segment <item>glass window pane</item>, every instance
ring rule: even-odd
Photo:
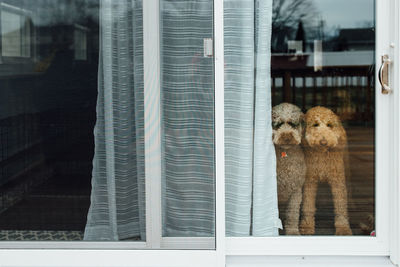
[[[179,1],[161,0],[161,65],[162,77],[161,81],[162,111],[162,161],[163,173],[162,177],[163,229],[163,237],[215,237],[215,186],[214,133],[214,72],[212,52],[210,56],[204,54],[204,46],[207,39],[213,39],[213,1],[209,0],[195,1]],[[214,247],[213,238],[210,243]]]
[[[211,249],[215,247],[215,202],[214,117],[214,69],[212,53],[213,23],[213,0],[161,1],[160,41],[161,58],[151,58],[161,62],[161,113],[145,117],[145,106],[154,104],[151,98],[147,98],[153,88],[144,85],[144,60],[143,19],[146,15],[141,0],[116,1],[108,0],[60,0],[14,1],[3,0],[0,9],[1,15],[2,63],[0,67],[0,200],[0,241],[141,241],[129,246],[148,247],[157,249],[170,247]],[[155,157],[151,138],[154,122],[161,123],[162,143],[156,142],[157,159],[161,158],[162,174],[157,177],[145,177],[149,169],[144,167]],[[146,180],[159,179],[162,184],[160,193],[153,189],[151,196],[146,195]],[[151,232],[160,231],[160,236],[146,239],[146,216],[155,221]],[[163,204],[160,210],[147,212],[146,199]],[[151,129],[144,128],[150,120]],[[206,44],[210,50],[204,54]]]
[[[99,1],[48,1],[44,0],[30,1],[5,1],[0,4],[2,63],[0,69],[0,241],[77,241],[83,239],[90,203],[92,164],[94,156],[94,142],[93,131],[96,120],[97,78],[99,51],[98,41],[99,35]],[[74,59],[75,48],[73,44],[74,36],[74,24],[83,25],[89,29],[88,40],[92,45],[87,49],[88,61],[83,63]]]
[[[375,163],[374,159],[375,111],[374,85],[375,59],[375,32],[374,1],[345,0],[337,1],[319,0],[247,1],[225,0],[225,52],[226,166],[227,236],[319,235],[375,235]],[[264,154],[257,153],[260,146],[264,149]],[[284,225],[279,224],[278,215]]]

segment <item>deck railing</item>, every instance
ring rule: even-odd
[[[297,105],[304,111],[314,106],[324,106],[330,108],[340,116],[342,120],[355,123],[366,122],[373,122],[374,118],[374,106],[375,101],[374,88],[374,69],[370,66],[346,66],[324,67],[320,70],[316,71],[311,67],[306,67],[299,64],[293,64],[293,66],[286,64],[279,64],[273,57],[271,74],[272,98],[273,105],[285,102],[293,103]]]

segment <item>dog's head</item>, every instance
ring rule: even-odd
[[[293,145],[298,145],[301,143],[303,128],[303,123],[304,115],[301,111],[300,108],[292,104],[287,103],[283,103],[273,107],[272,112],[273,139],[274,144],[282,146]]]
[[[303,142],[305,146],[322,149],[326,150],[334,148],[341,148],[346,145],[347,142],[346,133],[344,129],[338,116],[334,112],[327,108],[318,106],[308,110],[305,116],[305,131],[304,138]]]

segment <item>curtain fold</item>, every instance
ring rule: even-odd
[[[160,21],[161,35],[161,70],[162,134],[163,192],[162,196],[163,204],[163,236],[183,237],[198,236],[214,236],[215,215],[214,134],[214,77],[213,58],[204,56],[203,47],[204,38],[213,38],[213,0],[161,0],[161,17]]]
[[[214,236],[215,223],[214,126],[214,82],[213,59],[204,56],[203,46],[204,38],[213,38],[213,0],[161,0],[161,57],[162,75],[161,79],[162,165],[162,212],[163,236]],[[93,161],[91,202],[84,236],[84,240],[108,240],[145,239],[145,185],[143,49],[143,13],[141,0],[101,0],[100,17],[100,47],[98,81],[97,121],[94,131],[95,141],[95,155]],[[275,152],[272,142],[270,80],[270,51],[272,0],[259,1],[249,0],[225,0],[225,74],[226,202],[226,228],[228,236],[272,236],[278,233],[279,222],[277,205]]]
[[[100,8],[100,46],[98,82],[97,119],[94,131],[95,145],[95,153],[93,161],[91,202],[84,236],[84,240],[119,240],[133,238],[145,239],[145,199],[144,166],[144,132],[143,37],[142,10],[141,1],[125,0],[102,0]]]
[[[272,142],[270,78],[270,45],[272,22],[272,0],[257,1],[253,0],[224,0],[225,71],[225,127],[226,213],[226,236],[274,236],[278,234],[278,227],[281,227],[278,213],[277,200],[276,171],[276,163],[274,147]]]

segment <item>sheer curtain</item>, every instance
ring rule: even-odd
[[[204,38],[213,38],[213,0],[160,0],[161,12],[161,76],[162,125],[163,199],[163,236],[214,236],[215,214],[214,135],[214,83],[213,57],[204,57],[203,46]]]
[[[161,0],[161,50],[162,158],[163,236],[213,236],[215,216],[214,203],[214,98],[213,59],[203,56],[203,40],[212,37],[212,0]],[[108,240],[145,239],[144,105],[142,0],[101,0],[100,23],[100,49],[98,83],[97,121],[94,132],[95,140],[95,155],[93,161],[91,202],[84,236],[85,240]],[[259,1],[249,0],[225,0],[225,56],[226,74],[225,81],[226,183],[227,236],[269,236],[277,234],[278,220],[274,146],[272,142],[270,84],[270,47],[272,0]]]
[[[278,234],[278,229],[281,225],[279,218],[277,203],[276,164],[274,147],[272,141],[271,114],[270,47],[272,19],[272,0],[224,0],[225,69],[225,135],[226,203],[226,231],[228,236],[273,236]]]
[[[94,131],[95,145],[95,153],[93,161],[91,202],[84,236],[84,240],[119,240],[136,237],[145,240],[145,208],[144,131],[144,97],[143,68],[143,46],[142,1],[138,0],[101,0],[100,13],[100,53],[99,58],[98,83],[97,119]]]

